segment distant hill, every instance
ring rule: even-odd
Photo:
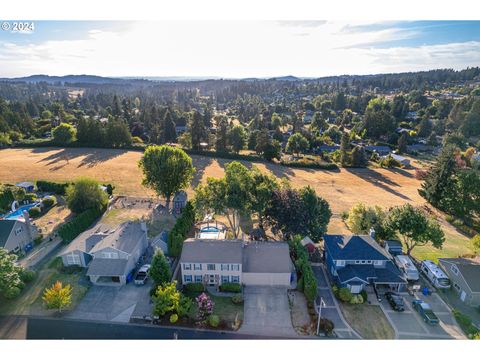
[[[51,84],[60,82],[61,83],[79,83],[98,84],[121,83],[134,80],[127,80],[120,78],[114,78],[104,77],[92,75],[76,75],[56,76],[52,76],[40,74],[41,75],[33,75],[25,77],[11,78],[0,78],[0,81],[23,82],[35,83],[42,82],[50,83]]]

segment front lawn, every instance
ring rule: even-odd
[[[219,316],[221,320],[229,330],[238,330],[238,329],[243,321],[243,314],[244,308],[243,304],[234,304],[231,299],[231,297],[227,297],[215,296],[207,292],[206,293],[210,296],[214,303],[214,309],[213,314]],[[189,292],[184,289],[183,294],[189,297],[193,300],[193,305],[190,311],[189,317],[195,321],[197,318],[197,313],[198,309],[194,299],[202,293],[196,292]]]
[[[7,315],[51,315],[55,312],[44,308],[42,298],[45,287],[49,287],[57,281],[61,281],[63,285],[69,284],[73,287],[72,294],[72,304],[64,311],[73,310],[79,302],[85,295],[88,290],[88,283],[85,279],[84,270],[76,273],[71,273],[64,271],[60,258],[56,258],[39,270],[36,277],[31,283],[27,285],[18,298],[7,301],[2,301],[0,308],[0,314]]]
[[[340,303],[340,307],[345,318],[352,328],[360,334],[363,339],[394,339],[394,330],[385,316],[380,306],[364,304],[356,305]]]

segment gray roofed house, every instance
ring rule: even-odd
[[[126,283],[128,276],[134,269],[138,261],[145,251],[148,245],[147,234],[147,229],[144,223],[130,221],[119,225],[116,229],[100,224],[78,236],[61,254],[62,259],[65,266],[69,266],[74,265],[88,268],[87,274],[93,283],[102,285],[117,284],[122,285]]]
[[[28,221],[26,221],[19,219],[0,219],[0,247],[5,248],[9,252],[18,252],[24,250],[26,246],[32,244],[33,240],[38,236],[38,231],[36,227]]]
[[[245,242],[238,240],[199,240],[189,239],[184,242],[180,261],[183,284],[194,282],[217,287],[224,283],[239,283],[244,285],[277,286],[290,286],[291,277],[294,270],[289,254],[288,244],[283,242]]]
[[[457,293],[460,298],[460,300],[471,306],[480,306],[480,256],[473,259],[461,258],[438,258],[440,267],[446,272],[452,283],[452,287]]]

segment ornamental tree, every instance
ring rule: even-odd
[[[72,292],[73,288],[69,283],[65,286],[59,281],[58,281],[50,287],[45,289],[44,293],[42,298],[45,305],[48,309],[56,309],[60,312],[66,307],[70,305],[72,301]]]

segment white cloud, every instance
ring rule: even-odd
[[[390,28],[357,32],[344,30],[348,24],[339,22],[157,22],[134,22],[116,30],[91,29],[86,38],[78,40],[54,40],[28,44],[0,43],[0,76],[21,76],[40,73],[55,75],[76,74],[91,74],[107,76],[211,76],[237,77],[295,75],[300,76],[318,76],[342,74],[364,74],[384,72],[410,71],[444,67],[461,68],[480,64],[479,42],[409,47],[374,48],[372,44],[411,38],[417,35],[415,31],[395,28],[394,23]]]

